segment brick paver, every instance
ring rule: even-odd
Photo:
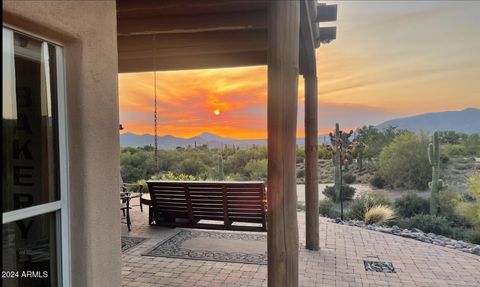
[[[480,286],[480,256],[470,254],[393,235],[333,223],[324,218],[320,217],[320,252],[305,250],[305,214],[301,212],[298,217],[300,240],[300,255],[299,262],[300,286],[393,286]],[[132,215],[132,231],[127,233],[126,226],[122,226],[122,235],[149,238],[145,242],[126,251],[122,257],[122,286],[128,287],[169,286],[267,286],[267,266],[233,263],[140,256],[161,241],[176,233],[177,229],[154,227],[147,225],[148,210],[140,213],[138,206],[133,208]],[[382,273],[365,271],[363,260],[369,257],[375,257],[393,263],[397,273]]]

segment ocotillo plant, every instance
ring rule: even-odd
[[[222,180],[223,182],[224,178],[224,173],[223,158],[220,154],[218,158],[218,180]]]
[[[430,212],[432,215],[436,215],[438,211],[438,194],[442,187],[442,182],[439,178],[440,168],[440,148],[439,141],[438,132],[435,132],[432,137],[432,143],[429,144],[428,149],[428,156],[430,164],[432,167],[432,180],[429,185],[431,189]]]

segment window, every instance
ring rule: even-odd
[[[3,74],[2,119],[3,135],[2,150],[3,166],[2,207],[3,259],[2,274],[4,286],[69,286],[69,275],[68,184],[65,104],[63,68],[63,49],[58,45],[3,27]]]

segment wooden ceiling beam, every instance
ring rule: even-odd
[[[123,18],[146,17],[174,16],[177,15],[192,15],[236,12],[243,12],[259,10],[267,10],[267,0],[193,0],[117,0],[117,16],[119,19]]]
[[[143,18],[129,18],[125,19],[121,18],[118,19],[117,30],[118,35],[141,35],[175,33],[187,33],[213,31],[232,30],[251,30],[266,29],[267,14],[265,10],[261,10],[248,13],[236,12],[217,14],[205,14],[189,16],[171,16]]]
[[[117,37],[119,59],[151,58],[153,62],[155,56],[160,57],[165,56],[198,55],[217,53],[236,53],[250,51],[266,51],[267,47],[267,30],[239,30],[237,31],[222,31],[195,33],[165,34],[151,35],[123,36]]]
[[[233,67],[248,66],[265,65],[267,62],[267,51],[251,51],[249,52],[227,53],[219,53],[199,55],[190,55],[163,57],[158,57],[154,63],[150,57],[137,59],[123,59],[119,58],[119,73],[130,73],[139,72],[160,71],[183,70],[218,68]]]
[[[317,5],[317,9],[316,18],[313,18],[312,21],[317,22],[325,22],[336,21],[337,19],[337,6],[336,4],[328,5],[324,3],[318,3]]]

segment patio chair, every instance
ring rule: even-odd
[[[124,191],[128,191],[130,187],[138,187],[136,192],[138,192],[138,194],[135,194],[135,195],[131,193],[131,199],[135,198],[139,198],[139,204],[137,205],[130,204],[132,205],[130,205],[132,208],[138,206],[140,207],[141,212],[143,212],[142,200],[143,194],[143,185],[139,184],[127,183],[123,183],[123,189]]]
[[[120,193],[120,200],[121,204],[120,209],[123,213],[123,217],[125,217],[126,221],[121,223],[126,223],[129,232],[131,231],[131,227],[130,210],[131,209],[130,204],[131,197],[129,192],[126,192],[124,191]]]
[[[123,215],[126,219],[126,221],[121,223],[126,223],[129,231],[131,231],[131,225],[130,210],[135,206],[140,206],[141,213],[143,211],[142,200],[142,196],[143,186],[139,184],[124,183],[121,174],[120,176],[120,201],[121,205],[120,210],[122,211]],[[133,187],[138,185],[138,194],[134,194],[129,191],[129,187]],[[139,205],[132,205],[130,201],[134,198],[139,198]]]

